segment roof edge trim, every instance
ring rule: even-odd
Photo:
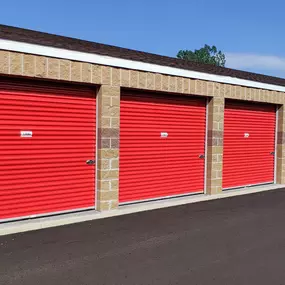
[[[76,51],[46,46],[27,43],[9,40],[0,39],[0,50],[14,51],[38,55],[58,58],[91,63],[110,66],[123,68],[164,74],[183,77],[230,84],[262,89],[285,92],[285,87],[283,86],[270,84],[232,77],[194,71],[160,65],[124,59],[114,57]]]

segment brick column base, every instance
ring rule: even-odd
[[[207,152],[207,156],[206,189],[206,194],[214,194],[221,193],[222,189],[222,173],[223,151],[223,142],[224,120],[224,98],[212,97],[208,104],[208,129]]]
[[[120,87],[115,87],[107,85],[102,85],[97,95],[98,125],[98,136],[97,140],[98,144],[97,151],[98,151],[97,158],[97,210],[101,211],[114,209],[118,207],[119,162],[119,124],[120,102]]]

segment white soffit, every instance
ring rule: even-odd
[[[8,40],[0,39],[0,50],[13,51],[58,58],[73,60],[104,65],[125,68],[134,70],[138,70],[171,75],[204,80],[231,84],[257,88],[278,91],[285,92],[285,87],[277,85],[269,84],[242,79],[234,77],[211,74],[188,70],[165,66],[137,61],[124,59],[101,55],[70,50],[27,43]]]

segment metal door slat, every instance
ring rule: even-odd
[[[200,154],[205,154],[206,110],[206,99],[186,96],[154,94],[131,91],[122,93],[120,112],[121,112],[120,127],[120,187],[119,200],[121,204],[164,198],[174,197],[189,194],[204,192],[204,179],[205,159],[198,158]]]
[[[80,210],[95,207],[95,167],[86,166],[86,160],[95,158],[96,140],[96,96],[95,91],[89,88],[37,82],[2,78],[0,82],[0,126],[1,146],[0,155],[2,163],[0,167],[1,172],[0,179],[0,221],[4,221],[51,214],[55,213]],[[32,132],[32,137],[21,137],[21,131],[27,131]]]
[[[274,157],[271,153],[275,151],[275,143],[276,109],[274,105],[243,102],[226,101],[224,121],[224,142],[223,165],[223,189],[274,182]]]

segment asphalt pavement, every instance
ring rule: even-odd
[[[136,285],[145,284],[166,285],[170,284],[189,285],[264,285],[285,284],[285,189],[192,204],[99,220],[60,227],[0,237],[0,285],[7,285],[119,285]]]

